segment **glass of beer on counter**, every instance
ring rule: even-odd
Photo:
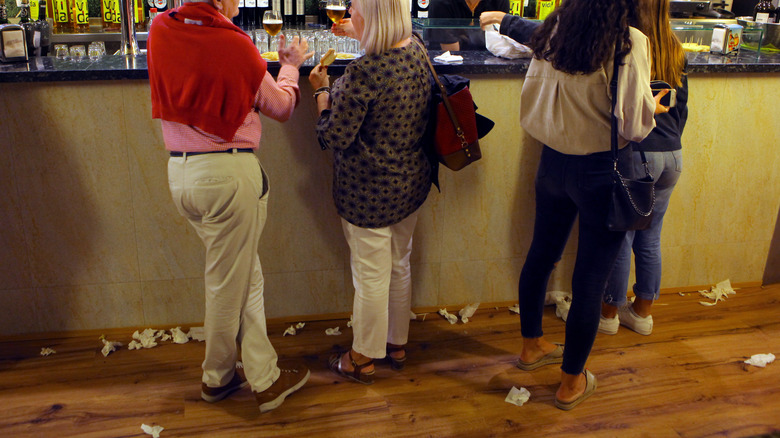
[[[328,0],[326,6],[326,13],[328,17],[333,23],[337,23],[344,18],[347,10],[346,1],[344,0]]]

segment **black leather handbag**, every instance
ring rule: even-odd
[[[655,193],[654,189],[655,181],[649,170],[644,152],[640,151],[645,174],[643,177],[636,179],[624,178],[618,169],[618,148],[617,119],[614,113],[618,91],[617,86],[619,62],[615,59],[613,75],[610,85],[612,93],[611,124],[611,148],[613,160],[613,182],[610,207],[607,218],[607,226],[612,231],[644,230],[650,227],[655,200]],[[633,157],[633,153],[627,156]]]

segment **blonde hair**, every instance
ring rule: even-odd
[[[682,85],[682,79],[685,62],[685,54],[679,40],[672,30],[670,24],[669,0],[639,0],[639,29],[648,37],[651,47],[651,79],[664,81],[677,88]]]
[[[367,54],[376,54],[384,52],[400,41],[411,37],[412,28],[409,0],[353,0],[353,6],[357,6],[359,12],[363,18],[364,26],[361,43]]]

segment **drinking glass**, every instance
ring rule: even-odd
[[[262,22],[264,30],[271,36],[274,37],[281,31],[283,25],[283,21],[281,15],[278,11],[272,10],[268,10],[264,13]]]
[[[328,17],[333,23],[337,23],[344,18],[347,10],[346,0],[327,0],[326,7],[326,13]]]
[[[95,60],[105,55],[105,43],[102,41],[94,41],[89,44],[87,51],[90,59]]]
[[[262,53],[269,51],[269,40],[271,37],[263,30],[257,29],[254,31],[255,37],[255,44],[259,52]]]
[[[63,59],[67,58],[69,52],[68,45],[66,44],[55,44],[54,49],[55,56],[58,58]]]
[[[76,59],[80,59],[86,56],[86,52],[85,47],[84,45],[74,45],[70,47],[70,54],[71,58]]]

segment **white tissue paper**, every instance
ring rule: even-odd
[[[519,314],[519,304],[516,304],[516,305],[508,307],[508,309],[509,311],[514,313]]]
[[[550,291],[545,296],[545,303],[548,298],[555,304],[555,316],[565,321],[569,316],[569,310],[571,307],[571,292],[555,291]]]
[[[47,347],[45,347],[41,349],[40,355],[43,356],[47,356],[53,354],[57,353],[56,352],[54,349]]]
[[[244,366],[242,361],[237,361],[235,367],[237,369],[242,369]]]
[[[325,334],[331,336],[340,335],[342,334],[339,329],[339,327],[334,327],[336,328],[328,328],[325,330]]]
[[[434,58],[435,61],[446,63],[454,63],[461,62],[463,61],[463,57],[458,55],[452,55],[449,50],[440,55]]]
[[[191,327],[188,333],[187,334],[191,339],[196,340],[201,342],[205,341],[205,333],[204,329],[201,325],[200,327]]]
[[[353,325],[353,315],[350,315],[350,318],[346,325],[347,325],[348,328],[351,328]]]
[[[545,305],[556,305],[556,316],[560,317],[564,322],[567,319],[571,304],[572,296],[571,292],[559,291],[548,291],[545,296]]]
[[[712,303],[708,302],[700,301],[699,304],[706,306],[712,306],[716,305],[718,301],[724,301],[730,295],[735,295],[736,293],[732,287],[729,279],[720,282],[711,288],[711,291],[699,291],[700,294],[705,297],[714,300]]]
[[[767,354],[755,354],[748,359],[743,362],[754,366],[760,367],[764,367],[768,364],[774,362],[775,358],[775,354],[769,353]]]
[[[157,335],[157,331],[151,328],[149,328],[140,333],[137,329],[133,334],[132,337],[135,341],[131,341],[131,343],[127,347],[132,350],[131,345],[135,345],[135,349],[146,348],[152,348],[158,345],[155,341]]]
[[[417,315],[412,311],[410,309],[410,320],[415,320],[417,319]]]
[[[163,427],[158,425],[154,426],[149,426],[145,424],[142,424],[141,428],[146,434],[150,435],[154,438],[159,438],[161,433],[164,429]]]
[[[504,400],[508,403],[514,404],[518,406],[521,406],[530,399],[530,392],[526,388],[522,387],[519,389],[513,386]]]
[[[289,335],[293,336],[296,335],[297,332],[294,326],[292,325],[291,325],[284,331],[283,336]]]
[[[300,329],[304,328],[305,324],[304,322],[300,322],[295,325],[296,330],[300,330]]]
[[[469,318],[473,316],[475,312],[479,307],[479,303],[474,303],[468,305],[459,311],[459,315],[463,323],[467,323],[469,320]]]
[[[545,300],[544,305],[547,306],[552,305],[556,305],[557,302],[566,300],[571,301],[572,296],[571,292],[561,291],[547,291],[545,295]]]
[[[101,352],[105,358],[112,352],[123,345],[121,342],[113,341],[109,341],[104,337],[106,336],[102,336],[98,339],[100,339],[104,345]]]
[[[190,339],[188,335],[182,331],[180,327],[176,327],[171,329],[170,329],[174,343],[183,344],[187,343]],[[165,340],[163,336],[163,340]]]
[[[506,36],[499,33],[499,25],[493,25],[494,30],[486,30],[485,35],[486,47],[493,55],[509,59],[531,58],[534,52],[528,47]]]
[[[457,322],[458,318],[457,316],[449,313],[445,308],[438,310],[438,313],[450,322],[450,324],[454,324]]]

